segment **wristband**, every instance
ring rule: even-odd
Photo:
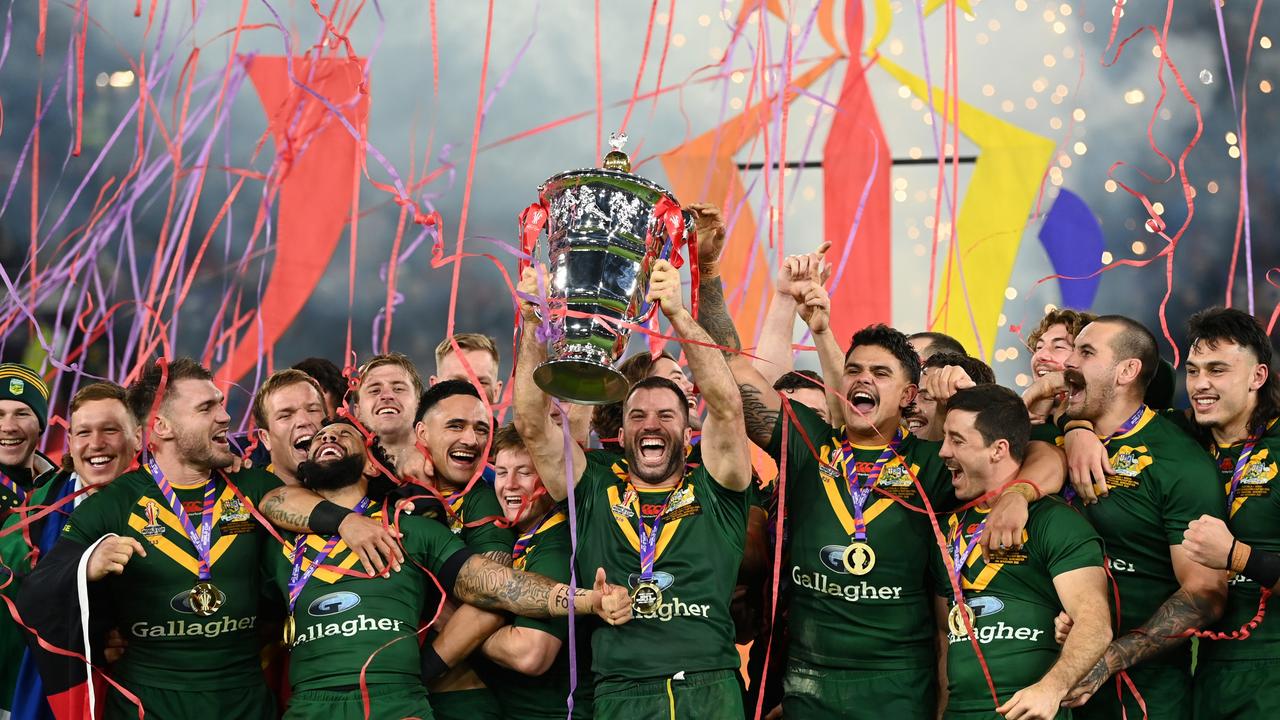
[[[1228,552],[1226,568],[1234,572],[1239,572],[1235,569],[1234,560],[1235,553],[1238,541],[1234,536]]]
[[[427,683],[449,671],[450,667],[434,648],[430,642],[424,644],[421,650],[421,675],[423,683]]]
[[[352,510],[323,499],[312,510],[308,520],[308,524],[312,532],[323,535],[333,535],[338,533],[339,526],[346,516],[352,514]]]
[[[1253,552],[1251,548],[1246,562],[1245,562],[1242,574],[1260,584],[1264,589],[1270,589],[1280,581],[1280,555],[1264,551]]]
[[[1062,429],[1064,433],[1079,429],[1086,429],[1092,432],[1094,431],[1094,426],[1089,420],[1070,420],[1065,423]]]
[[[1043,495],[1039,488],[1031,481],[1024,479],[1018,479],[1009,485],[1001,494],[1001,496],[1012,493],[1023,495],[1030,503],[1040,499]],[[1028,497],[1016,489],[1020,486],[1025,486],[1031,489],[1034,495],[1033,497]]]

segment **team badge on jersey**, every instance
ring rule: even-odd
[[[918,466],[914,466],[909,470],[900,459],[894,458],[882,470],[876,484],[878,488],[896,497],[905,499],[915,497],[916,491],[913,474],[919,471]]]
[[[1108,484],[1114,487],[1131,488],[1138,486],[1137,478],[1145,469],[1153,464],[1154,460],[1145,446],[1132,447],[1124,444],[1109,460],[1115,475],[1108,480]]]
[[[250,518],[250,513],[238,497],[231,497],[221,501],[221,516],[219,522],[219,530],[222,535],[231,535],[252,532],[256,526]]]
[[[145,508],[145,512],[147,521],[146,525],[142,528],[141,532],[144,537],[154,544],[158,542],[161,536],[165,534],[166,530],[165,526],[159,522],[159,516],[160,508],[155,502],[149,500]]]
[[[1270,490],[1269,483],[1277,474],[1277,464],[1268,457],[1269,453],[1267,449],[1263,449],[1250,459],[1243,471],[1236,492],[1236,497],[1261,497],[1269,495]]]

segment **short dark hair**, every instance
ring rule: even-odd
[[[309,357],[293,365],[292,369],[304,372],[318,383],[322,391],[335,397],[340,405],[344,401],[349,385],[340,368],[330,360],[320,357]]]
[[[469,381],[456,380],[443,380],[427,388],[421,395],[415,417],[415,424],[421,421],[433,406],[450,397],[458,395],[470,396],[483,401],[479,393]]]
[[[1121,326],[1121,332],[1112,339],[1111,348],[1118,361],[1139,359],[1141,367],[1137,380],[1138,389],[1144,394],[1155,374],[1160,360],[1156,339],[1149,329],[1137,321],[1124,315],[1099,315],[1093,322],[1114,324]]]
[[[868,345],[882,347],[895,356],[899,361],[912,384],[919,384],[921,365],[919,356],[907,341],[907,337],[900,331],[884,324],[875,324],[861,329],[854,334],[849,348],[845,355],[845,363],[857,347]]]
[[[142,374],[126,389],[127,407],[141,426],[148,427],[153,407],[161,406],[169,399],[173,388],[178,381],[190,379],[213,381],[213,376],[207,369],[189,357],[181,357],[168,362],[165,369],[161,369],[161,359],[149,364]],[[165,392],[158,405],[156,396],[160,389],[162,378],[165,382]]]
[[[941,352],[949,352],[964,355],[968,354],[966,349],[960,341],[953,337],[944,333],[931,331],[922,331],[907,336],[907,341],[922,340],[929,340],[931,355]]]
[[[939,368],[949,366],[958,366],[964,369],[974,383],[979,384],[996,383],[995,373],[990,366],[980,359],[969,356],[951,352],[939,352],[932,355],[923,362],[923,368]]]
[[[1011,457],[1020,464],[1023,460],[1030,440],[1031,426],[1028,410],[1019,395],[1008,388],[992,383],[986,383],[957,391],[947,402],[947,411],[959,410],[976,413],[975,427],[988,446],[1000,439],[1006,440],[1009,444]]]
[[[823,377],[818,372],[811,370],[794,370],[783,375],[772,385],[775,391],[780,392],[809,389],[825,391]]]
[[[1272,365],[1273,347],[1265,328],[1257,318],[1241,310],[1219,307],[1213,307],[1196,313],[1189,318],[1187,325],[1189,347],[1201,342],[1213,349],[1221,342],[1229,342],[1248,350],[1254,355],[1257,362],[1268,367],[1268,375],[1257,395],[1257,403],[1249,422],[1249,432],[1280,414],[1280,382],[1276,379]]]
[[[603,442],[612,442],[618,435],[623,423],[623,402],[619,402],[595,406],[592,412],[591,427]],[[664,350],[655,356],[647,351],[634,354],[623,361],[616,368],[626,379],[630,387],[648,377],[657,360],[664,358],[677,362],[675,357]]]
[[[667,377],[653,376],[640,380],[632,385],[623,403],[624,406],[637,391],[645,389],[664,389],[670,391],[676,396],[679,405],[683,411],[687,423],[689,419],[689,411],[687,397],[678,385]]]

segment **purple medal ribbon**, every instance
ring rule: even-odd
[[[542,530],[544,524],[557,513],[557,508],[553,506],[532,525],[529,530],[517,538],[513,547],[512,556],[513,562],[522,557],[527,549],[533,538],[538,532]]]
[[[158,487],[172,511],[183,528],[195,550],[198,564],[198,579],[203,582],[211,578],[210,559],[211,539],[216,489],[216,480],[212,475],[206,480],[200,527],[199,532],[192,524],[187,513],[173,488],[153,458],[148,458],[147,465]]]
[[[17,497],[19,503],[25,502],[26,498],[26,494],[22,487],[2,472],[0,472],[0,486],[6,489]]]
[[[1147,407],[1145,403],[1139,405],[1136,411],[1115,431],[1101,441],[1104,447],[1108,446],[1110,441],[1131,431],[1135,428],[1147,411]],[[1063,489],[1063,496],[1067,502],[1072,502],[1077,495],[1073,487],[1068,482]]]
[[[1262,434],[1261,428],[1251,433],[1235,465],[1227,498],[1227,507],[1228,517],[1230,515],[1239,484],[1242,479],[1244,470]]]
[[[667,497],[654,519],[652,527],[646,528],[640,508],[639,493],[636,491],[637,499],[636,511],[640,551],[641,571],[640,582],[652,581],[656,559],[656,546],[665,513],[671,500],[680,491],[684,484],[683,478],[681,482]],[[635,492],[632,486],[629,492]]]
[[[327,558],[336,546],[340,539],[338,535],[330,536],[320,552],[316,555],[308,569],[303,572],[302,567],[308,534],[299,534],[295,539],[295,549],[293,557],[293,566],[288,586],[288,613],[292,616],[296,602],[309,579]],[[356,515],[363,515],[370,504],[369,497],[363,497],[352,510]]]
[[[842,452],[845,468],[845,475],[854,513],[855,534],[853,540],[866,541],[866,530],[863,513],[867,498],[874,487],[885,465],[897,455],[897,449],[903,438],[902,428],[899,427],[892,440],[875,462],[871,471],[866,476],[865,482],[859,483],[859,475],[856,471],[856,462],[852,445],[846,439],[842,443]]]
[[[953,571],[957,587],[963,591],[962,582],[963,570],[974,551],[979,546],[979,542],[984,532],[987,519],[983,519],[971,537],[968,545],[962,553],[960,546],[964,537],[964,527],[963,518],[957,518],[956,534],[951,543],[951,553],[953,561]]]

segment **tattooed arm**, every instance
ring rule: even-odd
[[[404,559],[403,552],[398,543],[399,532],[382,522],[352,512],[343,517],[337,528],[339,536],[358,556],[365,571],[371,575],[381,575],[389,569],[399,572]],[[320,495],[299,486],[281,486],[267,492],[258,509],[276,527],[297,533],[311,533],[325,529],[313,526],[313,513],[325,500]]]
[[[577,588],[572,597],[572,605],[568,586],[540,575],[505,567],[482,556],[472,556],[459,571],[452,592],[459,600],[483,609],[507,611],[521,616],[542,618],[567,616],[571,612],[575,614],[597,614],[612,625],[620,624],[630,619],[631,613],[630,599],[623,587],[607,584],[603,569],[598,569],[593,589]]]
[[[1178,635],[1186,630],[1204,627],[1222,616],[1227,594],[1225,575],[1195,563],[1181,546],[1170,547],[1174,570],[1182,587],[1161,605],[1147,622],[1139,628],[1111,642],[1103,656],[1066,697],[1063,703],[1065,707],[1077,707],[1084,704],[1109,677],[1187,641]]]

